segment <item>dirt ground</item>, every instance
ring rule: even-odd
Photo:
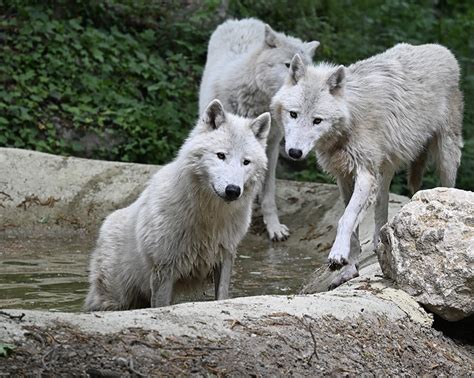
[[[275,313],[263,318],[229,322],[228,326],[239,332],[239,337],[213,340],[183,336],[164,339],[158,332],[146,332],[141,329],[130,329],[113,335],[86,334],[67,325],[59,324],[51,328],[26,327],[28,340],[18,345],[9,357],[0,357],[0,375],[23,376],[90,376],[94,377],[145,376],[293,376],[355,376],[362,373],[379,376],[396,375],[469,376],[474,370],[473,346],[460,344],[444,336],[436,330],[424,327],[412,322],[396,322],[380,319],[376,321],[361,317],[356,322],[339,321],[331,317],[315,319],[309,317],[299,318],[283,313]]]

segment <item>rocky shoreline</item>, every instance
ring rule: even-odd
[[[305,291],[318,294],[248,297],[216,302],[191,302],[159,309],[87,314],[9,309],[0,314],[0,343],[12,344],[15,348],[9,357],[0,357],[0,372],[14,375],[45,374],[70,374],[86,376],[121,376],[210,374],[215,375],[351,375],[366,373],[377,375],[414,374],[437,375],[469,375],[474,367],[472,346],[457,343],[432,328],[433,318],[409,295],[381,277],[382,272],[370,245],[372,224],[370,213],[361,226],[361,242],[363,246],[361,276],[331,292],[324,292],[332,274],[326,269],[320,269],[308,281]],[[2,238],[94,233],[107,213],[132,201],[141,190],[152,173],[159,167],[59,157],[35,152],[11,149],[0,149],[0,244]],[[284,221],[292,228],[293,233],[288,242],[288,249],[296,245],[323,252],[334,236],[334,228],[342,209],[335,186],[281,181],[278,185],[277,197]],[[394,216],[409,199],[392,194],[390,205],[390,217]],[[249,238],[263,238],[257,209]]]

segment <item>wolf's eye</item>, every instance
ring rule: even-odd
[[[219,152],[216,154],[219,159],[221,160],[225,160],[226,157],[224,153],[220,152]]]
[[[245,165],[249,165],[250,164],[250,160],[246,159],[243,161],[244,166]]]
[[[320,118],[314,118],[313,123],[314,124],[316,125],[321,123],[322,121],[322,119]]]
[[[292,118],[296,119],[297,117],[297,113],[293,111],[290,111],[289,113],[291,118]]]
[[[285,63],[285,65],[288,69],[290,67],[290,63]]]

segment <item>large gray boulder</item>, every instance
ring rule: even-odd
[[[456,321],[472,315],[474,311],[474,193],[457,189],[438,188],[418,192],[381,231],[381,243],[378,248],[378,256],[384,274],[394,280],[399,286],[427,308],[447,320]]]

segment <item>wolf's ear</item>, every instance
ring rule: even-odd
[[[275,31],[267,24],[265,24],[265,42],[268,47],[273,48],[277,47],[278,43],[278,37]]]
[[[262,114],[255,119],[250,123],[250,127],[254,134],[256,138],[260,141],[266,141],[267,138],[270,130],[271,120],[270,114],[271,113],[267,112]]]
[[[301,78],[305,75],[306,71],[306,67],[304,63],[299,54],[296,54],[292,59],[289,70],[290,72],[290,77],[291,79],[293,84],[296,85]]]
[[[313,42],[309,42],[305,43],[305,49],[308,55],[312,58],[314,55],[317,48],[319,47],[320,43],[319,41],[311,41]]]
[[[330,93],[334,95],[339,94],[342,90],[345,84],[346,73],[345,72],[345,67],[341,65],[337,68],[335,72],[333,72],[329,78],[328,77],[327,84],[328,84]]]
[[[207,107],[204,113],[203,120],[210,130],[215,130],[219,128],[226,120],[225,112],[222,104],[218,99],[214,99]]]

